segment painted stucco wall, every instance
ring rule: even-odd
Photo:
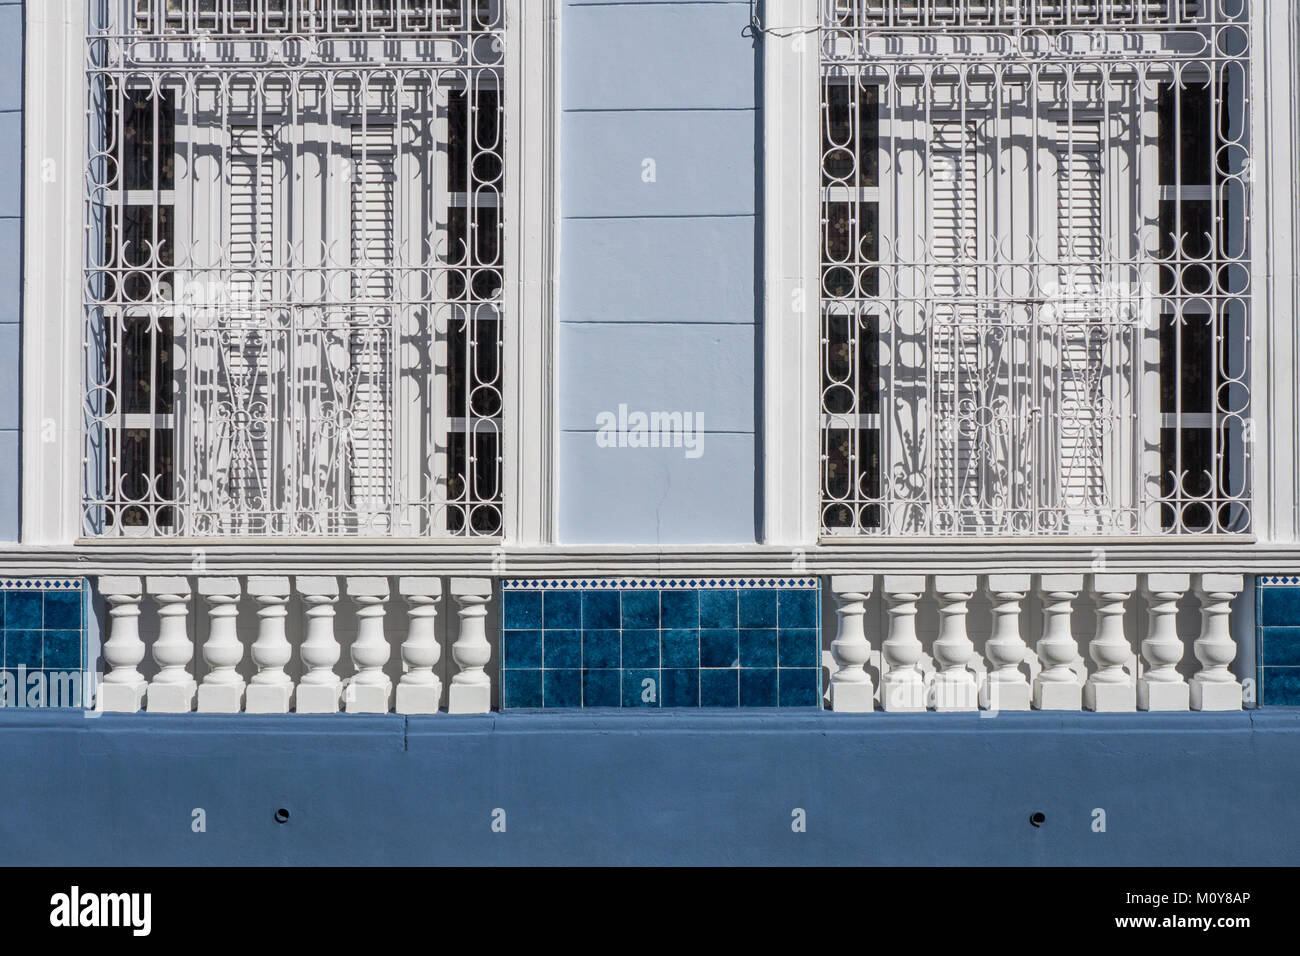
[[[20,378],[19,374],[22,247],[21,235],[23,150],[23,1],[0,0],[0,542],[17,540],[19,529]]]
[[[757,533],[756,285],[761,271],[757,262],[756,49],[741,32],[748,21],[749,2],[602,2],[567,0],[562,11],[560,54],[561,110],[559,312],[559,536],[561,543],[706,543],[755,541]],[[631,413],[680,412],[703,416],[703,441],[697,458],[682,448],[611,448],[598,445],[597,418],[603,411],[617,416],[620,406]]]

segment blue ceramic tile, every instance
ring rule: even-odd
[[[775,628],[777,624],[777,592],[769,590],[740,590],[739,595],[739,627],[744,628]]]
[[[583,635],[583,668],[620,668],[620,632],[616,630],[584,630]]]
[[[1260,663],[1264,666],[1300,666],[1300,627],[1266,627],[1261,629],[1261,643],[1262,653]]]
[[[738,706],[738,669],[700,669],[700,707],[723,707],[734,708]]]
[[[1261,588],[1260,603],[1261,607],[1260,624],[1267,626],[1283,626],[1300,625],[1300,587],[1265,586]]]
[[[516,670],[504,672],[503,707],[538,708],[543,706],[542,683],[542,670]]]
[[[582,665],[582,636],[580,630],[558,630],[544,632],[544,649],[543,666],[548,669],[580,669]]]
[[[737,591],[732,589],[703,590],[699,597],[700,627],[714,629],[737,627],[738,614],[737,609]]]
[[[665,628],[699,628],[699,591],[662,591],[661,596],[661,625]]]
[[[700,666],[704,668],[733,668],[739,666],[738,653],[738,632],[734,629],[727,630],[700,630]]]
[[[78,629],[82,628],[81,607],[82,596],[80,592],[47,592],[44,596],[44,629]]]
[[[508,591],[503,593],[503,629],[536,629],[542,627],[542,594],[538,592],[526,592]]]
[[[818,624],[817,605],[820,592],[812,590],[786,590],[780,592],[779,603],[779,628],[816,628]]]
[[[1262,672],[1263,685],[1261,692],[1261,704],[1280,706],[1300,706],[1300,667],[1263,667]]]
[[[544,680],[544,706],[548,708],[555,707],[582,707],[582,672],[578,669],[548,669],[543,672]]]
[[[44,667],[48,669],[79,670],[81,666],[81,632],[77,630],[60,630],[58,631],[46,631],[44,635]]]
[[[816,667],[820,662],[817,635],[817,631],[812,629],[790,629],[782,628],[779,634],[779,662],[781,667]]]
[[[816,668],[782,668],[779,672],[779,707],[817,707],[820,702],[820,670]]]
[[[622,658],[621,665],[624,669],[631,668],[658,668],[660,664],[660,632],[656,630],[623,630],[622,635]]]
[[[662,665],[666,668],[687,668],[698,669],[700,662],[700,633],[695,630],[680,629],[662,631]]]
[[[5,629],[40,629],[43,625],[43,595],[38,592],[6,592]]]
[[[583,707],[619,707],[621,702],[620,688],[621,684],[621,671],[616,669],[584,669],[583,674]]]
[[[583,630],[600,629],[620,628],[620,592],[586,592],[582,594],[582,626]]]
[[[42,633],[38,630],[26,630],[6,629],[4,636],[4,664],[10,669],[24,664],[29,670],[43,667],[42,654],[43,644]]]
[[[541,630],[506,630],[503,637],[503,667],[507,669],[539,669],[543,666],[542,635]]]
[[[642,591],[624,591],[621,600],[621,620],[623,629],[656,629],[660,627],[659,594],[658,590],[646,590]]]
[[[740,673],[740,707],[776,707],[778,703],[778,671],[774,668],[741,668]]]
[[[762,667],[776,667],[778,663],[778,632],[774,629],[742,629],[739,633],[739,648],[740,664],[741,668]]]
[[[656,669],[624,669],[622,676],[622,707],[660,707],[660,671]]]
[[[547,629],[580,629],[582,625],[581,615],[582,605],[582,594],[578,592],[545,591],[543,607],[544,622],[543,626]]]
[[[663,669],[662,674],[661,697],[661,707],[689,707],[694,708],[700,706],[699,689],[699,677],[700,673],[698,669]]]

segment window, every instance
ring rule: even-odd
[[[1249,532],[1249,140],[1245,126],[1249,51],[1244,5],[1236,2],[888,2],[824,0],[821,83],[821,438],[823,534],[1082,535]]]
[[[94,0],[87,39],[88,151],[86,207],[84,532],[89,535],[206,536],[498,536],[503,523],[504,23],[499,0]]]

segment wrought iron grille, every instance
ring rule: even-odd
[[[1031,535],[1238,533],[1250,531],[1249,0],[1134,2],[950,0],[823,0],[821,30],[822,529],[824,534]]]
[[[383,536],[499,535],[502,525],[504,33],[500,0],[89,0],[86,202],[84,530],[88,535],[329,535]]]

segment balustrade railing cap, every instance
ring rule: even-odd
[[[492,592],[492,581],[488,578],[452,578],[450,582],[450,593],[454,596],[490,596]]]
[[[1022,573],[989,574],[987,580],[989,590],[993,592],[1010,593],[1017,593],[1028,592],[1031,588],[1031,575]]]
[[[191,594],[191,587],[188,578],[180,576],[149,576],[146,580],[147,591],[152,595],[170,594],[187,595]]]
[[[1040,586],[1043,591],[1050,592],[1078,592],[1082,590],[1084,585],[1084,575],[1077,573],[1054,573],[1052,574],[1043,574],[1040,579]]]
[[[923,593],[926,589],[926,575],[885,575],[883,579],[883,590],[887,593]]]
[[[337,578],[330,576],[297,576],[294,581],[297,592],[302,595],[308,595],[334,597],[339,596],[339,586]]]
[[[1185,591],[1189,589],[1191,584],[1190,575],[1177,573],[1160,572],[1146,574],[1145,589],[1151,593]]]
[[[375,597],[386,598],[390,593],[390,589],[388,579],[384,577],[346,577],[346,590],[348,595],[352,597]]]
[[[399,582],[399,593],[404,596],[440,597],[442,593],[442,586],[441,579],[436,577],[400,577]]]
[[[141,578],[133,576],[105,576],[98,579],[98,589],[100,593],[107,596],[112,595],[141,595],[143,592]]]
[[[972,592],[976,590],[978,585],[978,577],[974,574],[939,574],[934,577],[934,588],[937,593],[956,593]]]
[[[290,585],[289,578],[285,576],[249,576],[248,581],[248,594],[255,596],[261,595],[276,596],[286,596],[290,594]]]
[[[1244,576],[1239,574],[1207,573],[1199,576],[1198,589],[1202,592],[1212,593],[1217,592],[1226,592],[1237,593],[1244,589]]]
[[[1131,592],[1137,589],[1137,574],[1109,573],[1100,573],[1092,575],[1092,586],[1094,591],[1100,593],[1110,593]]]
[[[205,596],[239,596],[241,592],[241,587],[239,579],[234,577],[199,577],[197,584],[198,594]]]
[[[871,593],[874,587],[875,576],[870,574],[862,574],[860,575],[834,575],[831,579],[832,590],[837,593]]]

